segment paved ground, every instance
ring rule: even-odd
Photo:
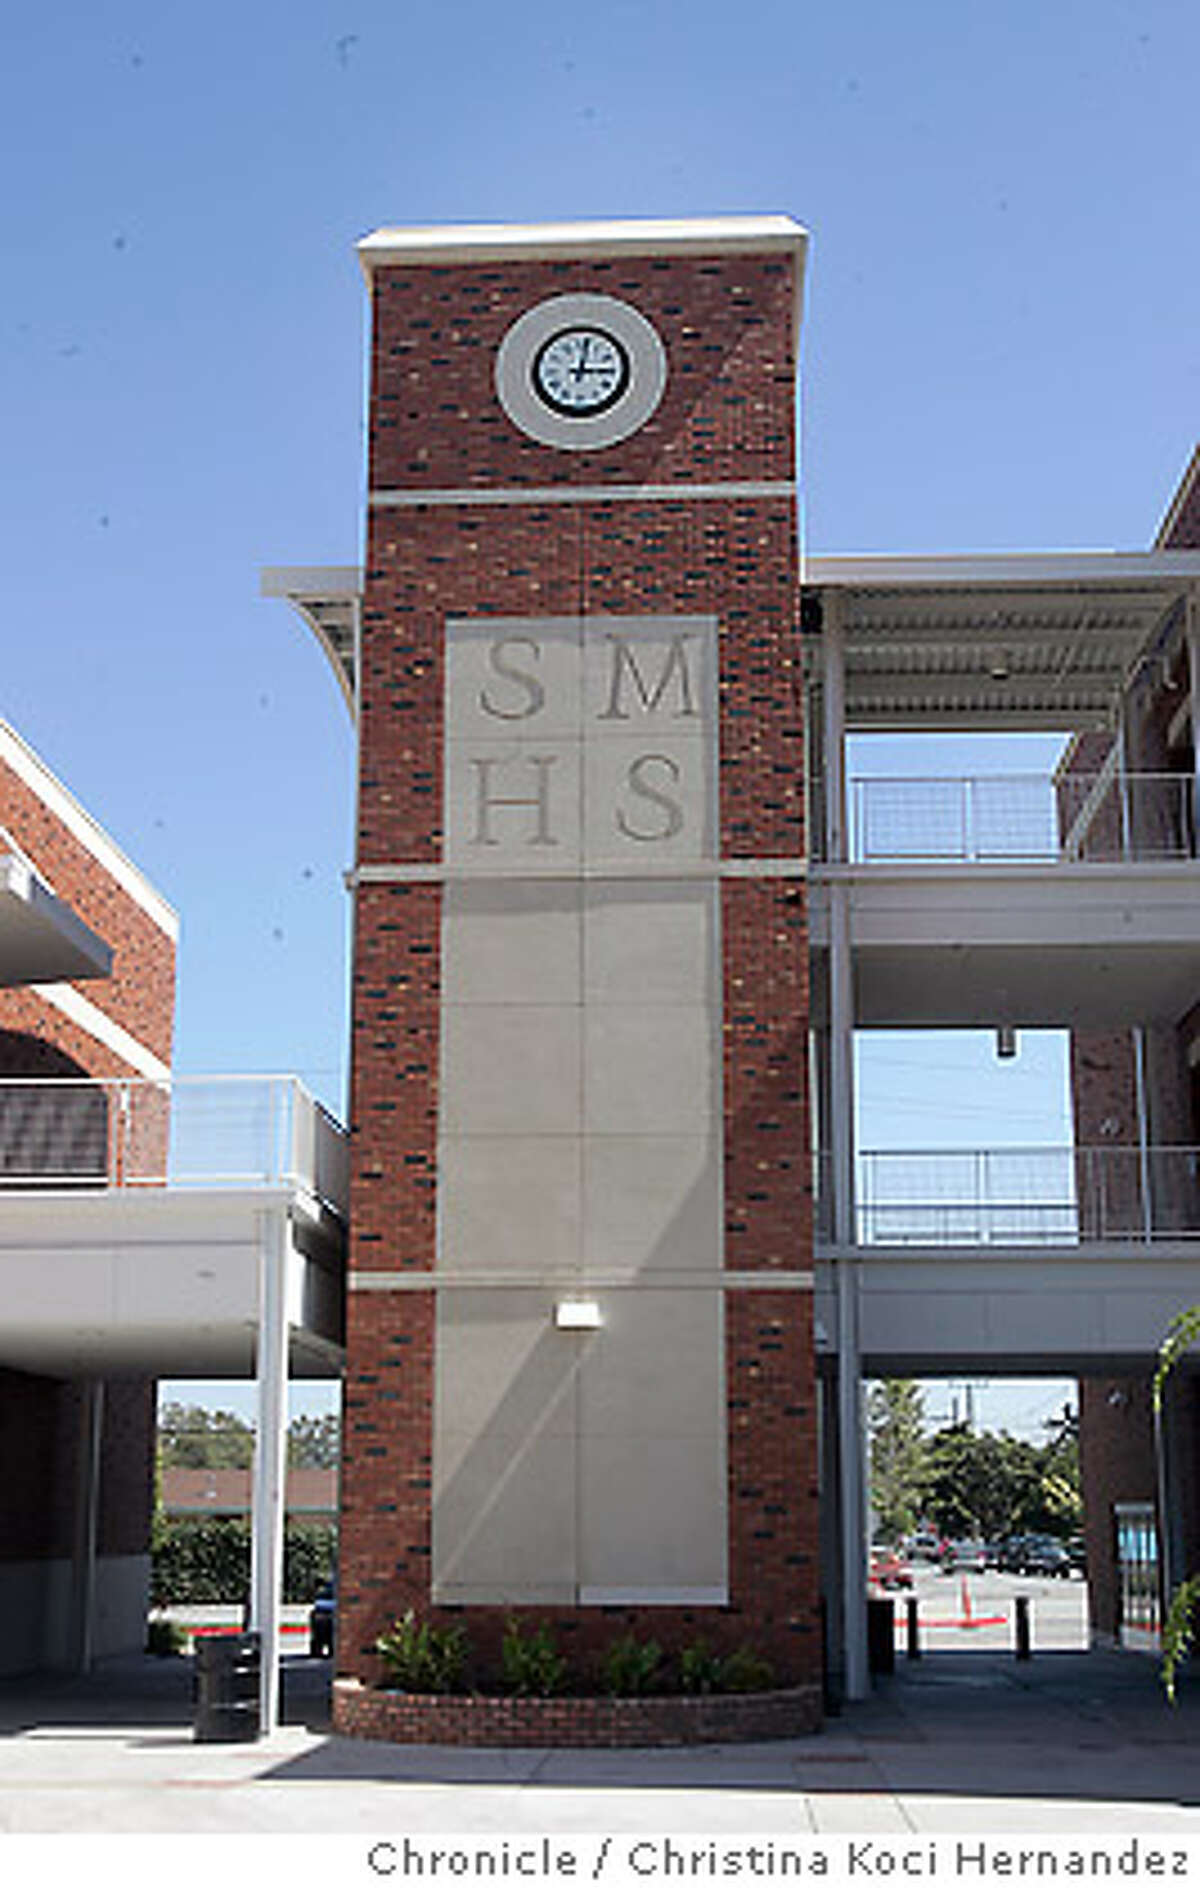
[[[1023,1597],[1029,1604],[1033,1644],[1037,1650],[1084,1651],[1088,1645],[1087,1588],[1083,1579],[1032,1578],[994,1571],[946,1574],[917,1562],[913,1569],[913,1595],[918,1601],[922,1643],[931,1651],[984,1651],[998,1653],[1012,1651],[1015,1641],[1015,1601]],[[891,1594],[895,1605],[898,1647],[906,1643],[905,1623],[907,1591]]]
[[[778,1744],[659,1752],[467,1751],[404,1748],[333,1737],[327,1729],[328,1664],[299,1657],[285,1661],[285,1725],[272,1740],[246,1745],[196,1745],[192,1740],[188,1661],[122,1660],[81,1681],[0,1682],[0,1832],[327,1832],[376,1838],[407,1834],[594,1837],[607,1831],[750,1837],[871,1835],[899,1839],[997,1831],[1200,1839],[1200,1673],[1185,1687],[1177,1712],[1164,1704],[1152,1664],[1131,1655],[1049,1653],[1026,1664],[977,1652],[933,1655],[882,1682],[870,1700],[847,1709],[815,1737]]]

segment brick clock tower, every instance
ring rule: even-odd
[[[360,807],[355,886],[352,1227],[341,1558],[341,1674],[375,1677],[374,1638],[404,1609],[466,1625],[479,1664],[494,1667],[505,1619],[547,1620],[578,1671],[621,1635],[760,1652],[816,1715],[820,1676],[802,746],[793,400],[805,233],[786,217],[377,232],[360,246],[373,300],[368,544],[360,655]]]

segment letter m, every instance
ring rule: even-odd
[[[678,683],[674,718],[696,717],[699,712],[694,700],[691,673],[685,644],[694,639],[689,634],[676,634],[670,640],[657,677],[648,682],[639,664],[638,655],[624,636],[610,633],[607,638],[612,648],[612,664],[607,705],[598,719],[629,719],[625,683],[630,683],[643,712],[649,715],[658,713],[674,677]],[[662,654],[661,647],[654,652]]]

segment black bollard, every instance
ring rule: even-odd
[[[919,1637],[918,1604],[917,1596],[911,1595],[906,1598],[906,1625],[907,1629],[906,1648],[906,1656],[908,1660],[918,1660],[921,1656]]]
[[[1030,1605],[1029,1596],[1023,1594],[1015,1597],[1015,1656],[1018,1661],[1031,1659]]]

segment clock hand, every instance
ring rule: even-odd
[[[578,380],[582,378],[588,372],[592,371],[587,365],[587,355],[591,336],[581,336],[579,356],[573,371],[573,377]]]

